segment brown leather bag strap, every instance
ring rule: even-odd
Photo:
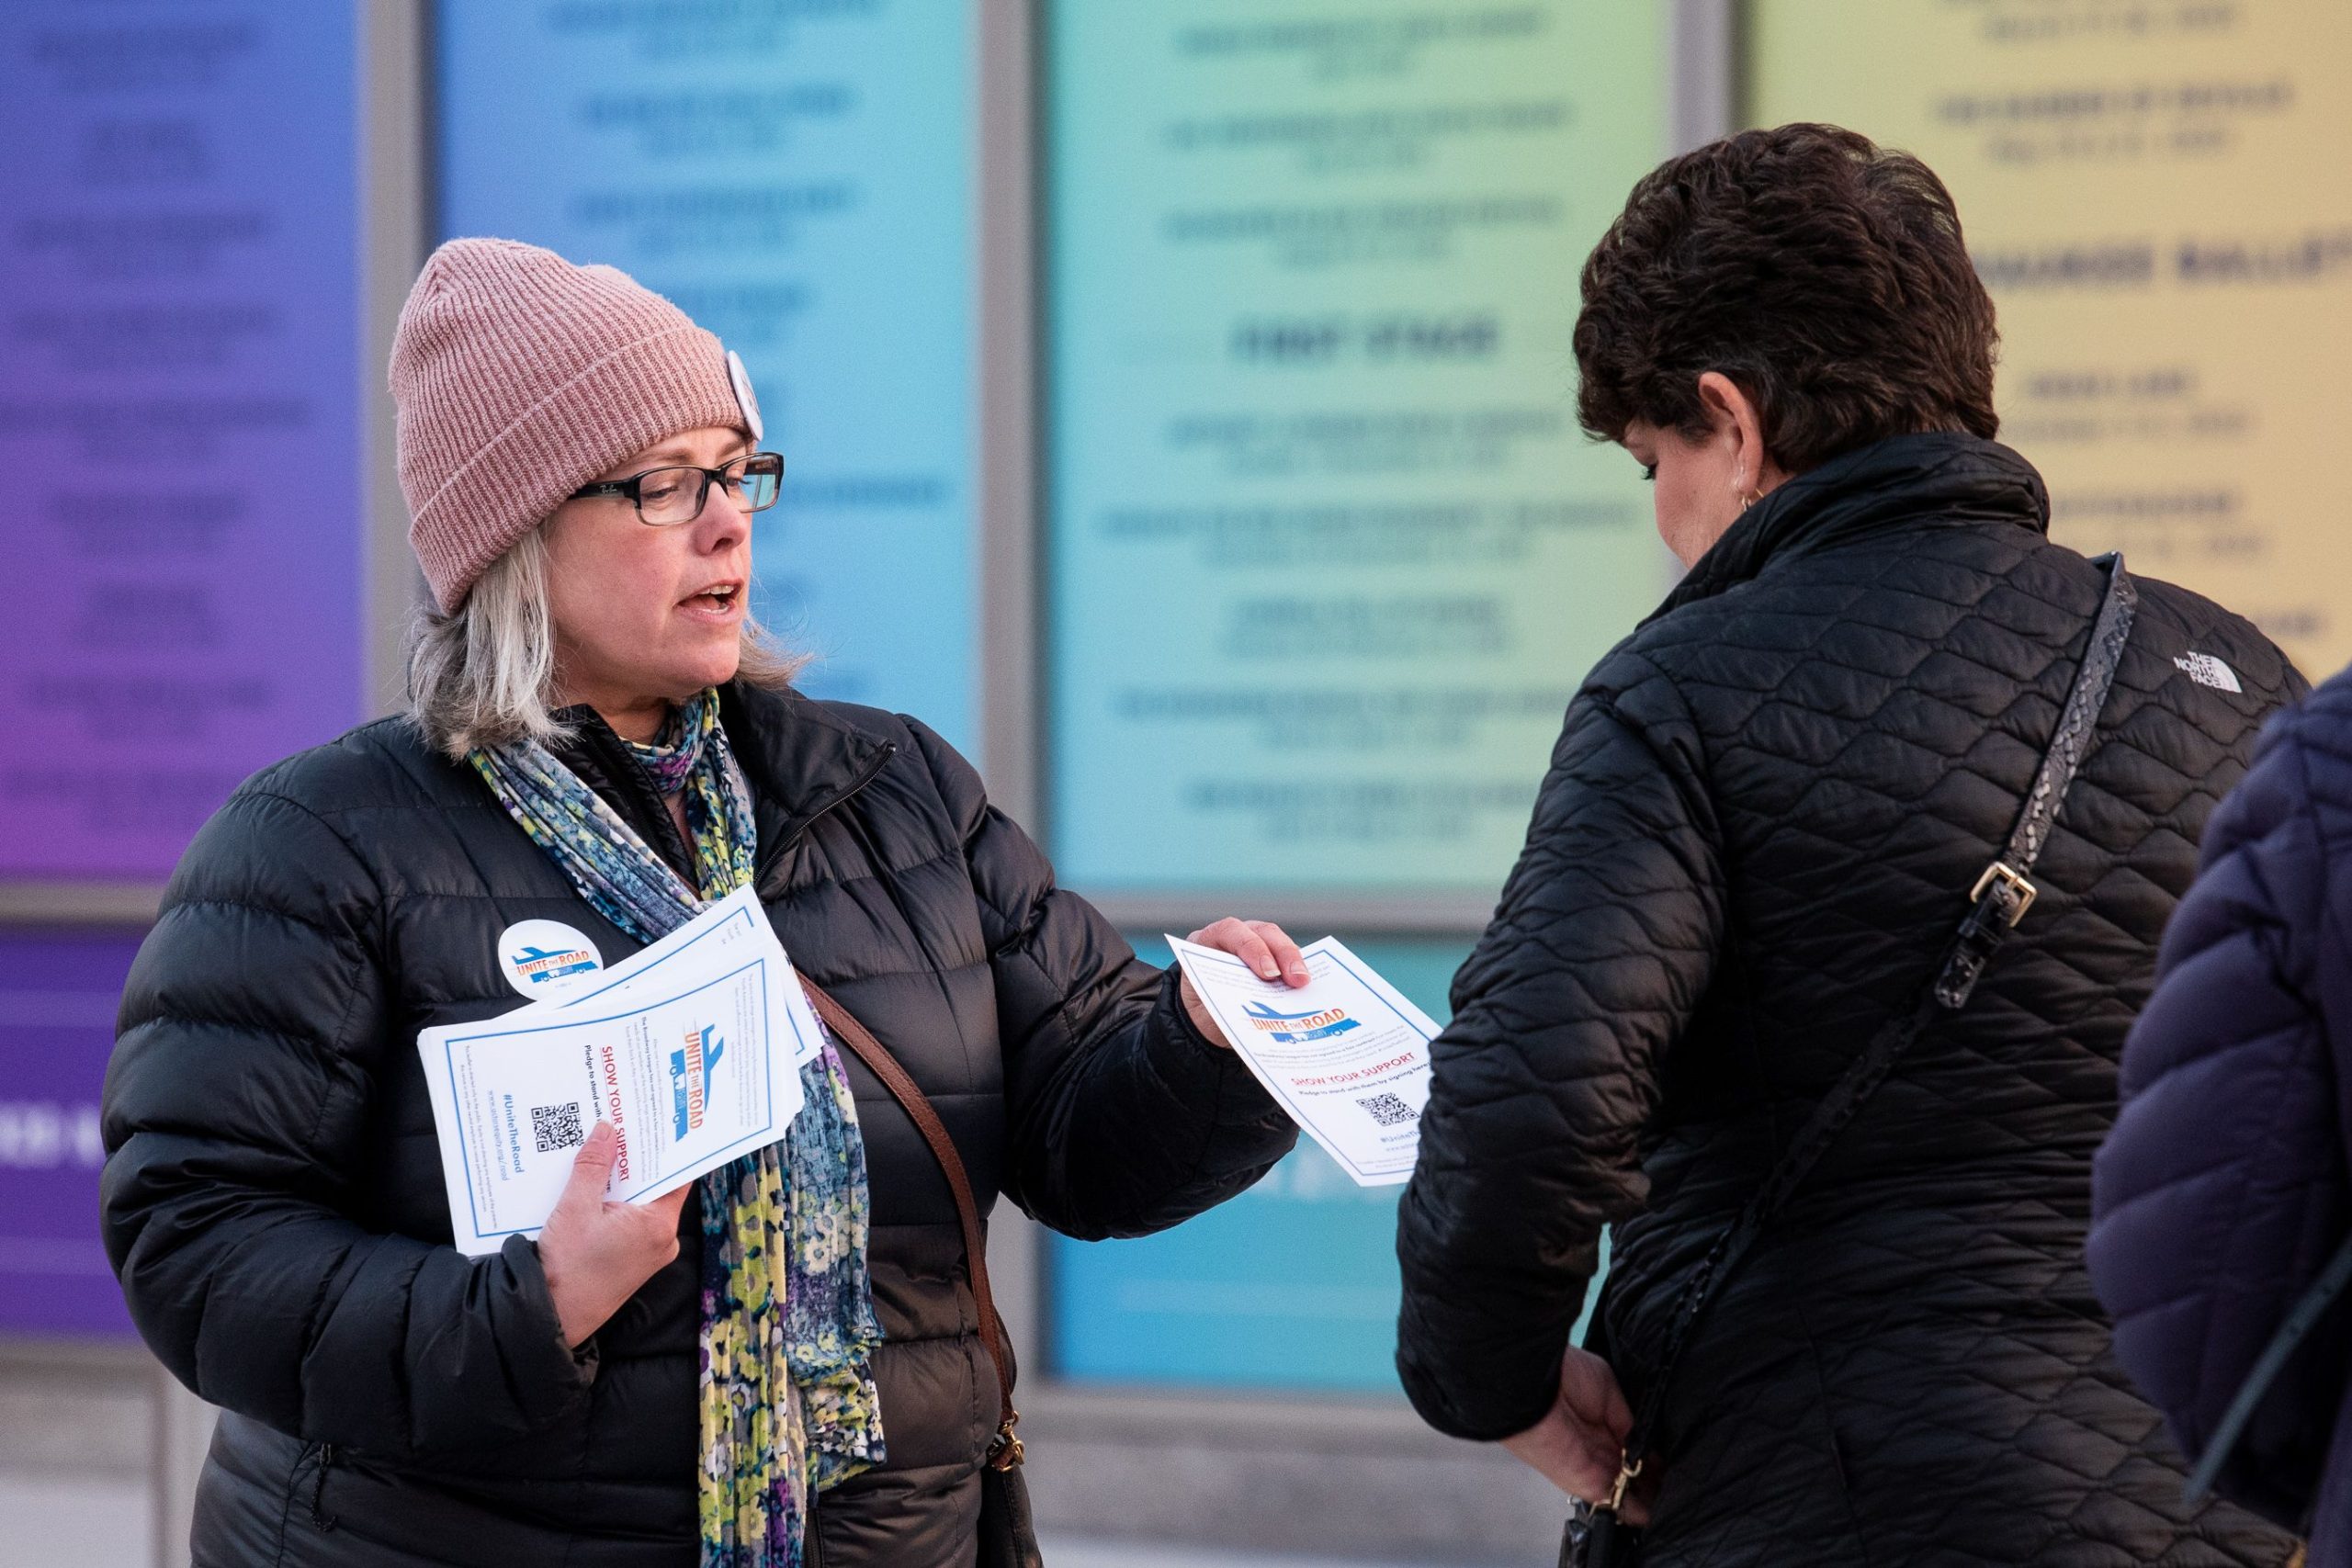
[[[986,1460],[993,1469],[1008,1470],[1023,1462],[1023,1445],[1013,1431],[1019,1418],[1013,1401],[1014,1371],[1008,1353],[1002,1324],[994,1303],[987,1268],[985,1237],[968,1176],[951,1138],[930,1101],[889,1051],[844,1007],[804,976],[802,985],[816,1011],[837,1038],[850,1048],[899,1103],[924,1139],[945,1177],[956,1204],[978,1314],[980,1337],[997,1373],[1001,1397],[1001,1427]]]

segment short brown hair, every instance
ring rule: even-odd
[[[1891,434],[1956,429],[1992,438],[1999,426],[1992,403],[1996,333],[1993,303],[1970,261],[1953,201],[1940,179],[1917,158],[1835,126],[1803,123],[1738,133],[1668,161],[1643,179],[1584,265],[1574,344],[1580,372],[1579,421],[1596,437],[1617,442],[1635,420],[1696,436],[1705,429],[1696,382],[1709,369],[1725,374],[1758,404],[1767,452],[1792,473]]]

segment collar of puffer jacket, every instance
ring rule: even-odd
[[[729,683],[720,688],[721,722],[762,812],[762,847],[767,847],[771,828],[789,838],[804,823],[831,807],[869,776],[895,746],[858,728],[830,708],[793,692],[775,692]],[[594,775],[590,782],[616,789],[640,785],[652,809],[660,804],[621,740],[593,708],[581,705],[558,710],[553,716],[574,728],[575,734],[553,749],[569,766]]]
[[[752,791],[759,833],[759,863],[763,872],[808,826],[869,782],[897,749],[893,743],[854,726],[832,708],[793,693],[779,693],[731,683],[720,688],[721,720]]]
[[[1771,563],[1902,528],[2009,525],[2047,533],[2050,509],[2047,491],[2038,472],[2023,457],[1998,443],[1963,433],[1932,433],[1886,438],[1839,456],[1785,482],[1742,514],[1683,579],[1650,619],[1758,577]]]
[[[752,792],[762,871],[812,821],[863,787],[897,749],[893,743],[859,728],[831,707],[790,692],[766,691],[732,682],[720,688],[721,721]],[[659,797],[623,742],[592,708],[581,705],[557,711],[556,718],[575,728],[572,738],[555,746],[556,754],[616,806],[684,875],[692,875],[685,847],[675,836]]]

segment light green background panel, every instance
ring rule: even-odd
[[[1734,0],[1740,11],[1739,32],[1743,56],[1740,108],[1749,125],[1776,125],[1792,120],[1906,105],[1918,95],[1905,87],[1904,71],[1886,68],[1922,49],[1967,39],[1972,23],[1946,0],[1883,0],[1883,4],[1856,7],[1848,0]]]
[[[1571,337],[1580,263],[1666,139],[1665,7],[1601,0],[1501,5],[1351,0],[1175,0],[1147,6],[1063,3],[1051,9],[1049,173],[1052,818],[1057,863],[1088,889],[1492,889],[1514,859],[1565,705],[1591,664],[1652,605],[1668,580],[1634,464],[1576,427]]]
[[[1303,1136],[1296,1150],[1246,1192],[1170,1230],[1142,1238],[1092,1243],[1049,1236],[1050,1364],[1057,1379],[1081,1383],[1399,1393],[1394,1359],[1402,1285],[1395,1246],[1399,1186],[1360,1188],[1318,1147]],[[1468,942],[1364,937],[1349,942],[1355,953],[1436,1019],[1445,1019],[1449,981],[1467,953]],[[1138,951],[1149,962],[1169,963],[1173,955],[1148,933],[1136,933]],[[1598,1277],[1586,1295],[1586,1319],[1600,1291]]]

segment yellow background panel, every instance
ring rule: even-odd
[[[1750,0],[1745,118],[1752,124],[1832,120],[1920,155],[1952,189],[1973,253],[1997,301],[2003,341],[1998,392],[2006,439],[2041,468],[2053,494],[2054,536],[2086,552],[2122,547],[2135,570],[2184,583],[2256,619],[2317,680],[2352,660],[2352,476],[2341,376],[2352,338],[2352,5],[2343,0]]]

